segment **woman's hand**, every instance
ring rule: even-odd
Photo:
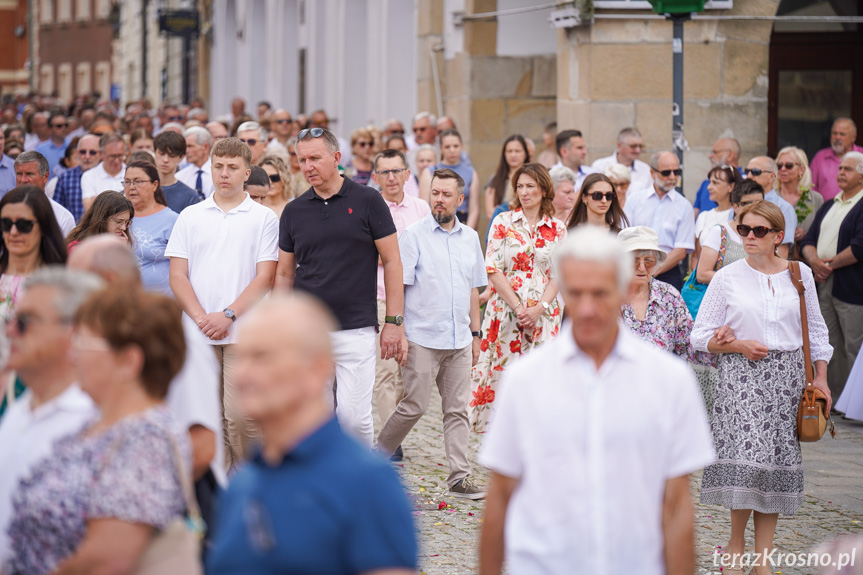
[[[816,374],[813,382],[812,383],[815,388],[821,391],[825,395],[827,400],[826,409],[826,414],[830,415],[829,414],[832,406],[832,395],[827,383],[826,374]]]
[[[716,343],[721,345],[725,344],[729,344],[733,343],[736,339],[735,335],[733,331],[729,325],[725,325],[715,331],[714,335],[715,337]]]
[[[795,233],[794,237],[796,242],[798,242],[802,240],[805,236],[806,235],[802,227],[798,227],[795,229]]]
[[[735,348],[735,352],[743,354],[748,359],[751,361],[758,361],[765,358],[769,352],[768,348],[759,342],[754,340],[735,340],[733,344]]]

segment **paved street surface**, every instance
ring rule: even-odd
[[[430,575],[476,573],[478,536],[483,514],[483,503],[449,497],[445,480],[448,474],[443,443],[440,397],[435,390],[429,411],[403,443],[405,459],[397,468],[415,503],[415,519],[420,537],[421,572]],[[794,517],[780,517],[775,542],[778,552],[802,553],[810,550],[812,542],[824,542],[849,533],[863,535],[863,423],[840,420],[836,421],[837,439],[826,438],[817,443],[803,444],[806,487],[805,504]],[[714,566],[714,551],[727,544],[730,530],[729,512],[725,508],[697,505],[700,473],[693,479],[693,498],[696,503],[697,529],[698,575],[721,574],[719,566]],[[474,461],[482,438],[472,433],[470,446],[475,478],[484,486],[489,474]],[[774,572],[790,575],[814,573],[812,568],[782,567]],[[747,547],[753,547],[751,520],[747,536]]]

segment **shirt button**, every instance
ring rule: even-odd
[[[325,201],[325,205],[328,205],[328,202]]]

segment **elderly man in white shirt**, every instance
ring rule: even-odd
[[[199,126],[194,126],[185,130],[184,135],[186,142],[186,159],[189,163],[176,173],[176,178],[196,192],[201,200],[211,197],[215,189],[212,175],[212,162],[210,158],[210,153],[213,142],[212,136],[208,130]]]
[[[118,133],[108,132],[100,138],[99,146],[101,152],[102,162],[94,168],[84,173],[81,178],[81,185],[82,203],[85,211],[92,205],[96,196],[106,191],[113,191],[123,193],[123,181],[126,167],[124,161],[126,153],[126,143]]]
[[[10,406],[0,422],[0,460],[2,467],[0,474],[0,573],[11,552],[6,530],[12,516],[11,497],[21,479],[29,475],[33,465],[48,455],[55,440],[79,430],[97,412],[91,400],[75,383],[75,369],[70,360],[73,317],[80,304],[103,284],[98,277],[81,272],[73,272],[56,267],[37,270],[26,282],[24,292],[16,304],[16,318],[8,324],[6,331],[12,345],[7,367],[15,371],[27,384],[28,390]]]
[[[626,252],[618,239],[599,229],[584,225],[570,234],[555,252],[555,267],[568,319],[558,338],[515,363],[505,371],[493,424],[480,451],[480,462],[492,471],[480,544],[480,572],[486,575],[501,573],[505,551],[509,573],[514,575],[538,573],[608,575],[626,573],[645,575],[695,572],[694,508],[690,492],[690,474],[715,460],[705,409],[694,376],[683,361],[640,340],[617,321],[633,272],[632,256]]]
[[[639,159],[643,149],[643,139],[641,134],[636,128],[632,127],[620,131],[617,138],[617,151],[611,155],[597,160],[592,165],[593,171],[602,172],[609,166],[616,163],[621,164],[629,168],[631,173],[630,188],[633,192],[651,187],[653,183],[649,165]]]

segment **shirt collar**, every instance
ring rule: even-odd
[[[850,199],[845,201],[843,198],[844,193],[841,189],[840,191],[841,192],[834,197],[833,201],[841,205],[845,205],[859,201],[862,193],[863,195],[863,190],[861,190]]]
[[[314,200],[327,201],[337,196],[346,197],[347,188],[349,179],[343,176],[343,182],[338,192],[326,200],[317,194],[317,192],[314,187],[311,187],[312,194],[310,195],[309,200]]]
[[[397,202],[392,202],[383,197],[383,193],[381,193],[382,197],[386,203],[390,207],[403,207],[407,206],[408,200],[409,195],[403,192],[403,197],[401,202],[395,203]]]
[[[638,357],[638,351],[633,344],[635,340],[628,327],[620,320],[618,320],[618,335],[613,348],[611,352],[603,363],[603,367],[614,358],[619,358],[625,360],[631,360]],[[588,361],[594,366],[593,359],[578,347],[572,334],[572,321],[567,319],[561,325],[558,338],[560,341],[560,356],[564,361],[573,359]]]
[[[50,416],[55,413],[65,411],[77,411],[92,407],[92,401],[80,388],[75,382],[66,388],[62,393],[51,400],[38,406],[37,408],[30,410],[32,419],[36,420],[40,420]],[[20,398],[26,400],[29,409],[32,399],[32,392],[28,390],[26,398]]]
[[[228,214],[233,213],[251,211],[251,205],[255,203],[247,192],[244,192],[245,198],[239,205],[227,212],[224,212],[221,207],[216,204],[215,199],[216,192],[215,192],[201,202],[205,207],[218,210],[221,212]]]
[[[340,432],[340,427],[335,417],[332,417],[304,438],[291,450],[285,453],[281,462],[277,467],[282,467],[292,463],[296,463],[323,455],[327,452],[327,445],[333,442]],[[261,447],[257,446],[253,459],[258,465],[265,467],[272,467],[263,457]]]
[[[457,217],[454,216],[454,220],[455,224],[452,230],[450,231],[445,230],[434,218],[433,214],[429,214],[427,217],[431,225],[432,231],[439,230],[444,233],[451,235],[461,231],[463,226]]]
[[[0,167],[5,167],[14,169],[14,161],[10,156],[3,154],[1,159],[0,157]]]

